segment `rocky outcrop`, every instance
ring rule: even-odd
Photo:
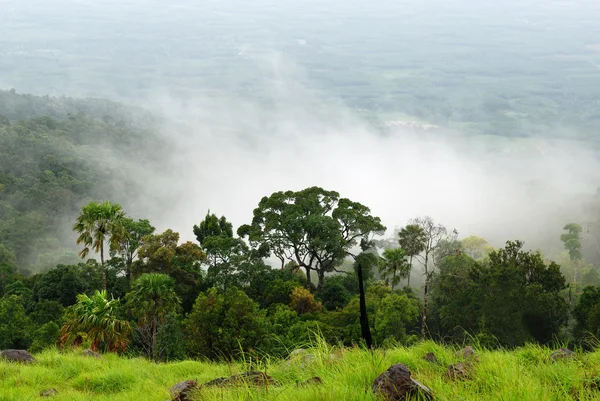
[[[439,362],[436,356],[433,352],[428,352],[423,358],[425,361],[436,364],[439,363]]]
[[[473,368],[471,364],[467,362],[458,362],[460,363],[453,364],[449,366],[444,376],[449,379],[454,380],[467,380],[472,378]]]
[[[83,356],[95,358],[99,359],[102,358],[102,355],[90,349],[87,349],[82,352],[82,354]]]
[[[461,350],[456,353],[456,356],[460,359],[464,361],[466,361],[470,363],[477,362],[479,361],[478,355],[476,354],[474,349],[470,346],[467,346]]]
[[[10,362],[25,363],[33,363],[37,360],[28,352],[24,350],[7,349],[7,350],[0,351],[0,358]]]
[[[372,385],[372,391],[379,397],[386,401],[403,401],[410,397],[414,397],[410,399],[420,399],[430,401],[434,399],[431,390],[417,381],[411,378],[411,373],[407,366],[403,364],[395,364],[376,378]]]
[[[575,356],[574,352],[566,348],[559,348],[561,349],[555,351],[550,354],[550,358],[554,361],[567,359],[571,359]]]
[[[178,383],[171,387],[170,392],[172,399],[171,401],[192,401],[192,393],[196,390],[197,386],[197,382],[194,380],[188,380]]]
[[[215,379],[202,385],[202,387],[223,387],[252,386],[262,387],[266,386],[279,385],[279,383],[272,377],[262,372],[254,371],[250,371],[239,374]]]
[[[58,394],[58,392],[56,389],[52,388],[51,388],[41,392],[40,395],[42,397],[50,397],[54,396]]]

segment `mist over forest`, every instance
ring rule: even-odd
[[[427,214],[458,230],[461,236],[480,235],[497,245],[514,238],[526,239],[528,246],[552,253],[561,248],[557,233],[567,220],[591,221],[583,206],[599,187],[597,158],[600,99],[595,85],[600,75],[599,8],[595,1],[577,1],[577,7],[561,1],[488,2],[398,1],[355,2],[227,1],[217,2],[157,1],[103,2],[63,1],[3,2],[0,22],[0,88],[41,96],[59,96],[48,100],[53,113],[65,108],[62,96],[103,98],[142,108],[153,115],[152,120],[140,116],[131,126],[144,128],[166,145],[154,157],[162,165],[109,157],[116,152],[108,145],[99,167],[115,169],[115,182],[137,190],[102,194],[162,226],[177,229],[185,239],[192,238],[189,221],[199,221],[208,209],[229,217],[236,226],[248,221],[253,205],[264,195],[284,188],[299,189],[313,184],[334,189],[367,205],[391,227],[404,225],[410,217]],[[18,117],[44,115],[44,109],[15,109]],[[7,105],[17,102],[16,97],[5,97]]]

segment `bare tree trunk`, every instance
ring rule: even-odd
[[[310,290],[311,284],[311,268],[307,267],[306,268],[306,287],[309,291]]]
[[[421,339],[425,339],[425,338],[427,334],[427,326],[428,304],[428,293],[429,279],[427,275],[426,275],[424,287],[424,301],[422,317],[421,328]]]
[[[362,266],[359,262],[358,265],[357,272],[359,284],[360,320],[362,336],[365,341],[367,348],[372,349],[372,339],[368,319],[366,304],[365,292],[363,280],[363,275]]]
[[[100,250],[101,265],[102,279],[102,289],[105,290],[107,289],[107,277],[105,265],[103,251],[104,253],[104,243],[101,243]]]
[[[319,293],[322,287],[324,280],[325,271],[319,270],[318,273],[318,280],[317,289],[317,293]]]
[[[410,262],[409,260],[410,265],[408,277],[407,284],[408,287],[410,287],[410,278],[412,270],[412,267],[413,255],[410,255]]]
[[[155,350],[156,343],[157,329],[157,321],[156,317],[153,317],[152,324],[152,337],[151,354],[153,359],[156,359]]]
[[[396,274],[396,269],[394,269],[393,274],[393,276],[391,286],[391,290],[393,293],[394,289],[394,286]]]

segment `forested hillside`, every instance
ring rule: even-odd
[[[69,98],[38,97],[18,94],[13,91],[0,91],[0,241],[5,253],[13,253],[20,268],[32,271],[46,270],[59,262],[74,261],[72,225],[73,218],[82,204],[90,200],[116,197],[123,202],[143,184],[134,179],[135,172],[145,168],[151,159],[155,165],[161,162],[154,154],[165,147],[151,131],[140,127],[148,127],[153,121],[149,115],[137,109],[129,108],[108,101],[95,99],[77,100]]]

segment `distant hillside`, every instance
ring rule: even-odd
[[[46,269],[63,260],[73,258],[73,238],[70,229],[74,216],[81,204],[92,199],[100,199],[125,200],[139,188],[139,179],[134,177],[134,170],[141,169],[151,161],[157,163],[157,150],[166,148],[148,128],[154,122],[146,112],[103,100],[44,97],[17,94],[13,91],[0,91],[0,243],[14,253],[19,264],[33,270]]]

